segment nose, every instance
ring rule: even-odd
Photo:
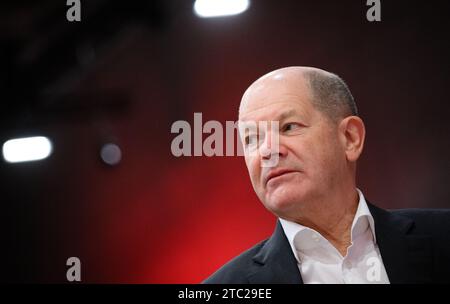
[[[280,142],[279,134],[278,130],[268,130],[265,135],[264,139],[259,147],[259,152],[263,166],[268,167],[272,167],[277,165],[279,158],[286,155],[286,149]]]
[[[265,144],[264,143],[260,146],[259,151],[261,158],[265,159],[269,159],[272,155],[276,155],[277,154],[280,156],[285,156],[287,151],[285,146],[281,143],[278,143],[277,146],[279,147],[273,147],[273,145],[271,143]]]
[[[274,136],[275,136],[274,132],[268,132],[265,135],[265,137],[259,148],[259,153],[262,159],[269,159],[272,155],[277,153],[277,145],[274,141]]]

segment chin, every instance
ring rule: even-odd
[[[268,208],[270,211],[279,216],[283,215],[284,216],[295,213],[295,211],[299,209],[307,197],[307,193],[299,188],[297,184],[296,187],[288,186],[278,187],[269,193],[266,193],[265,200],[264,200],[266,208]]]

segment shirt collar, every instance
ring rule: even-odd
[[[371,230],[374,242],[376,244],[376,238],[374,220],[371,214],[364,196],[362,192],[357,188],[359,199],[357,210],[354,218],[352,224],[351,233],[351,237],[352,241],[354,240],[362,233],[367,229],[367,220]],[[315,230],[297,223],[280,218],[279,219],[282,227],[297,260],[300,262],[297,251],[295,243],[295,239],[297,235],[306,234],[308,230],[311,233],[315,232]]]
[[[376,242],[375,226],[373,217],[371,214],[364,196],[362,192],[362,191],[357,188],[356,190],[357,190],[359,197],[359,201],[357,210],[355,214],[355,217],[352,224],[352,239],[355,239],[359,234],[363,232],[364,231],[358,231],[358,228],[359,222],[360,224],[363,219],[367,219],[371,230],[374,241],[375,244]],[[366,227],[361,227],[364,228]]]

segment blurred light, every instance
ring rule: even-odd
[[[109,143],[102,146],[100,154],[101,158],[106,164],[111,165],[117,165],[121,160],[122,155],[121,150],[118,145],[111,143]]]
[[[39,136],[31,137],[12,139],[5,142],[2,149],[3,157],[7,162],[12,163],[31,161],[41,160],[47,158],[52,152],[52,145],[50,141],[47,137]]]
[[[194,10],[197,15],[201,17],[212,17],[227,16],[239,14],[247,10],[250,4],[250,0],[196,0],[194,6]]]

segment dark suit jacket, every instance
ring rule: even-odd
[[[450,283],[450,210],[422,209],[409,209],[390,211],[384,210],[368,203],[369,208],[374,219],[376,238],[390,283]],[[297,284],[303,282],[298,268],[297,262],[279,220],[273,235],[268,239],[258,244],[230,261],[202,283],[219,284],[250,283],[254,284],[277,283],[284,283]]]

